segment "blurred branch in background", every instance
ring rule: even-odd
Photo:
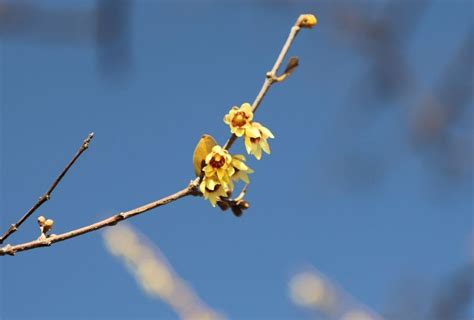
[[[131,49],[130,42],[130,19],[132,4],[130,0],[97,0],[96,5],[88,8],[51,8],[37,1],[4,1],[0,3],[0,38],[14,40],[21,39],[54,45],[79,46],[92,46],[96,48],[96,52],[99,71],[106,76],[126,73],[130,67],[131,63],[130,53]]]
[[[122,73],[131,67],[131,52],[130,17],[132,10],[132,4],[130,0],[99,0],[97,8],[97,22],[96,26],[97,54],[99,69],[106,75],[115,75],[118,73]]]
[[[384,313],[387,319],[400,320],[469,320],[473,319],[474,297],[474,265],[471,260],[469,263],[451,273],[448,277],[439,281],[430,284],[422,280],[420,276],[408,279],[399,280],[397,289],[389,300],[388,311]]]
[[[444,63],[433,67],[442,71],[439,80],[429,93],[424,93],[424,99],[420,102],[419,96],[428,85],[422,75],[418,75],[413,67],[419,63],[416,59],[423,59],[421,55],[413,57],[408,54],[418,29],[424,25],[423,17],[434,3],[424,0],[406,2],[391,0],[382,3],[369,3],[364,6],[341,4],[332,7],[334,26],[333,30],[337,30],[337,38],[349,44],[349,49],[361,55],[368,70],[360,71],[348,92],[347,102],[340,112],[336,128],[345,128],[339,132],[344,146],[353,145],[352,149],[336,151],[343,153],[334,155],[335,159],[328,159],[331,167],[338,166],[327,171],[333,173],[344,172],[340,180],[354,182],[357,186],[377,182],[404,154],[391,149],[379,150],[370,146],[367,151],[360,144],[366,141],[368,133],[388,117],[402,123],[396,123],[396,128],[406,128],[407,147],[415,147],[414,151],[428,166],[430,173],[451,179],[443,181],[455,183],[472,176],[474,166],[472,109],[473,103],[472,95],[474,67],[473,36],[472,24],[466,31],[465,39],[457,53],[452,56],[447,56]],[[378,139],[385,139],[392,134],[389,130],[394,128],[391,123],[377,130]],[[393,145],[388,141],[377,141],[384,145]],[[399,117],[400,111],[404,112],[404,117]],[[400,146],[404,151],[411,149]],[[443,64],[447,65],[443,71]]]
[[[128,224],[123,224],[107,230],[103,234],[105,245],[107,249],[111,254],[120,258],[127,268],[127,269],[135,278],[138,284],[145,293],[152,297],[160,299],[170,306],[179,316],[182,319],[222,319],[223,317],[206,305],[197,295],[194,291],[173,269],[159,249],[154,245],[143,235],[133,228]]]
[[[350,42],[354,49],[366,56],[369,67],[369,73],[364,76],[365,81],[358,81],[356,85],[357,89],[353,93],[361,104],[365,106],[374,106],[374,104],[367,104],[367,99],[376,100],[396,99],[410,88],[413,75],[405,56],[404,51],[420,22],[421,18],[430,3],[426,0],[419,0],[408,3],[395,0],[391,0],[384,5],[380,13],[376,13],[377,5],[367,6],[370,12],[374,13],[375,17],[362,13],[359,6],[338,6],[335,11],[336,26],[342,38]]]
[[[310,311],[313,316],[319,316],[319,318],[331,320],[382,320],[383,318],[354,298],[322,274],[322,273],[312,268],[305,271],[295,274],[291,279],[289,283],[289,294],[292,301],[297,305]]]
[[[474,160],[471,120],[471,124],[467,123],[469,119],[469,107],[473,97],[474,57],[474,47],[473,28],[467,33],[464,41],[451,60],[447,64],[431,93],[427,94],[422,101],[414,107],[411,117],[411,128],[413,141],[422,150],[435,153],[433,158],[441,161],[438,166],[453,175],[464,175],[471,170]]]
[[[474,307],[474,264],[472,260],[464,267],[459,269],[450,277],[444,281],[430,294],[422,289],[425,285],[417,278],[411,280],[402,287],[389,302],[390,311],[385,313],[383,317],[377,314],[351,296],[317,270],[312,268],[294,275],[289,282],[289,294],[292,301],[297,305],[310,311],[312,316],[316,316],[320,319],[331,320],[379,320],[383,319],[400,320],[419,320],[423,319],[436,320],[466,320],[471,319],[469,314],[470,308]]]
[[[431,315],[431,319],[435,320],[456,319],[469,319],[469,307],[474,307],[474,264],[471,260],[470,264],[454,273],[454,276],[444,283],[435,298],[432,306]]]

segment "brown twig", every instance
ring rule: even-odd
[[[52,245],[54,243],[59,242],[85,234],[108,226],[112,226],[121,221],[151,210],[157,207],[162,206],[187,196],[196,194],[197,187],[199,180],[195,179],[185,188],[173,194],[163,198],[128,211],[116,214],[110,217],[87,226],[82,227],[74,230],[57,235],[51,235],[44,239],[40,239],[33,241],[13,246],[8,245],[0,249],[0,256],[7,255],[15,255],[15,253],[36,248],[48,246]]]
[[[93,224],[58,235],[51,235],[45,238],[17,245],[8,245],[0,248],[0,256],[9,255],[15,255],[15,253],[41,247],[49,246],[54,243],[59,242],[85,234],[108,226],[112,226],[124,220],[172,202],[184,197],[191,195],[196,196],[203,196],[198,188],[201,178],[199,177],[191,181],[187,187],[171,195],[131,210],[117,214]],[[307,19],[309,17],[315,18],[311,15],[301,15],[293,26],[287,39],[271,71],[267,73],[266,79],[262,87],[253,104],[253,111],[255,112],[272,84],[280,81],[276,73],[280,67],[296,35],[301,28],[309,28],[316,23],[315,19],[310,25]],[[242,210],[248,209],[248,203],[239,196],[238,198],[220,202],[226,203],[231,207],[236,215],[240,215]],[[227,142],[225,147],[228,151],[237,137],[233,135]],[[48,192],[52,191],[64,174],[63,173]],[[292,71],[295,67],[295,61],[289,61],[293,65],[286,69]],[[80,152],[66,168],[66,172],[80,154]],[[245,194],[246,188],[243,189],[241,196]],[[27,216],[22,221],[26,220]]]
[[[51,198],[51,195],[54,190],[68,171],[85,150],[87,150],[90,143],[93,137],[94,133],[90,133],[87,137],[83,142],[78,150],[74,156],[54,181],[50,187],[45,194],[41,196],[38,200],[18,221],[10,226],[0,238],[0,245],[12,234],[17,231],[21,224],[29,218],[40,206]]]
[[[269,72],[266,73],[266,78],[259,92],[252,105],[252,109],[255,114],[262,101],[265,96],[270,88],[274,83],[281,82],[285,77],[279,79],[277,72],[281,66],[288,51],[301,28],[307,26],[304,26],[303,21],[307,15],[300,15],[300,16],[295,23],[291,29],[287,39],[272,68]],[[229,150],[230,148],[237,138],[238,137],[233,133],[224,146],[224,149]],[[297,62],[295,66],[293,58],[290,62],[292,63],[292,71],[297,67]]]

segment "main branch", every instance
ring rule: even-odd
[[[112,226],[121,221],[151,210],[157,207],[162,206],[177,200],[186,196],[196,194],[197,186],[199,182],[199,179],[195,179],[185,188],[171,195],[131,210],[116,214],[110,217],[87,226],[67,232],[57,235],[51,235],[45,238],[13,246],[8,245],[0,249],[0,256],[7,255],[15,255],[15,253],[40,247],[50,246],[54,243],[59,242],[85,234],[108,226]]]

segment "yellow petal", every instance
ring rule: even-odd
[[[205,197],[205,188],[206,182],[204,181],[203,180],[200,184],[199,188],[201,192]]]
[[[234,167],[240,170],[247,170],[248,168],[248,166],[244,163],[236,159],[233,159],[232,164]]]
[[[243,103],[240,108],[241,111],[245,111],[244,112],[249,114],[252,113],[252,108],[250,104],[248,103]]]
[[[252,107],[249,103],[245,103],[241,105],[240,110],[243,111],[248,118],[248,119],[250,122],[253,118],[253,114]]]
[[[245,133],[246,135],[251,137],[254,138],[260,137],[260,132],[258,128],[254,126],[249,126],[251,127],[246,128],[246,132]]]
[[[216,185],[217,185],[216,181],[213,179],[206,179],[207,181],[206,185],[207,189],[214,191],[212,190],[214,190]]]
[[[216,205],[217,199],[217,195],[213,194],[212,193],[209,197],[209,200],[212,206],[215,207]]]
[[[224,123],[229,124],[230,124],[230,115],[228,114],[226,114],[223,119]]]
[[[260,129],[260,130],[262,133],[264,137],[274,138],[274,136],[271,131],[267,128],[262,126]]]
[[[270,148],[266,139],[261,139],[260,144],[260,145],[263,150],[264,151],[268,154],[272,153],[270,152]]]
[[[245,156],[241,154],[236,154],[238,155],[233,155],[233,158],[237,159],[241,161],[245,161]]]
[[[260,160],[261,158],[262,153],[262,149],[258,146],[257,145],[254,151],[254,154],[257,160]]]
[[[233,127],[234,131],[233,129],[233,133],[238,137],[240,137],[245,133],[245,129],[243,128],[237,128]]]
[[[204,165],[203,171],[206,172],[212,172],[213,170],[212,166],[208,165],[206,165],[205,167]]]
[[[217,170],[217,175],[219,180],[223,180],[226,172],[225,171],[224,169],[220,168],[218,169]]]
[[[252,148],[252,144],[249,137],[247,136],[245,136],[245,147],[248,154],[251,154]]]
[[[234,185],[231,179],[230,179],[225,183],[225,187],[226,186],[228,190],[233,191],[234,187]],[[224,189],[223,190],[220,195],[223,196],[227,196],[227,195]]]

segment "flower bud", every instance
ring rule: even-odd
[[[41,228],[43,226],[46,220],[44,216],[40,216],[39,218],[38,216],[37,222],[38,220],[38,224]]]
[[[225,211],[229,209],[229,204],[225,201],[218,201],[217,204],[222,211]]]
[[[42,227],[42,232],[45,233],[46,233],[52,229],[54,222],[52,219],[49,219],[45,221],[43,226]]]
[[[298,19],[296,25],[303,28],[311,28],[315,25],[317,24],[317,19],[314,15],[310,14],[302,14]]]
[[[250,207],[249,203],[245,200],[239,200],[237,203],[237,204],[239,207],[240,208],[243,210],[245,210],[249,208]]]
[[[240,217],[241,216],[243,212],[241,208],[239,206],[235,205],[231,207],[231,209],[233,213],[236,217]]]

